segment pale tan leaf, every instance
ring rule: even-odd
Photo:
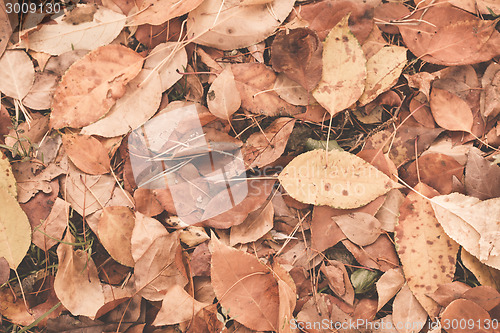
[[[48,216],[37,228],[33,233],[33,243],[44,251],[48,251],[53,246],[57,244],[57,239],[61,239],[68,224],[69,214],[69,209],[70,205],[62,199],[57,197]],[[51,236],[50,239],[47,235]]]
[[[383,48],[370,58],[367,60],[366,67],[367,74],[364,92],[359,99],[359,102],[364,105],[376,99],[377,96],[391,88],[398,80],[407,61],[406,57],[407,49],[403,47],[390,45]]]
[[[230,236],[230,245],[233,246],[239,243],[248,243],[254,241],[256,241],[263,236],[273,228],[274,210],[273,206],[270,202],[266,202],[263,207],[249,214],[243,223],[231,227]]]
[[[127,86],[127,93],[116,101],[116,104],[112,106],[109,112],[102,118],[93,123],[82,128],[81,134],[93,135],[97,135],[105,137],[114,137],[126,134],[126,133],[139,127],[148,121],[158,109],[160,105],[162,94],[160,78],[158,74],[149,70],[143,69]]]
[[[168,235],[166,228],[157,220],[151,217],[146,216],[138,212],[135,212],[135,216],[136,220],[131,239],[131,250],[134,261],[137,261],[146,251],[151,245],[155,239],[159,237]]]
[[[355,212],[338,216],[332,218],[349,240],[360,246],[365,246],[371,244],[377,240],[381,232],[381,223],[373,216],[363,212]]]
[[[236,86],[235,79],[230,66],[228,66],[215,78],[207,94],[207,105],[211,113],[220,118],[228,120],[231,118],[232,114],[238,110],[241,105],[241,99],[240,94]]]
[[[158,72],[161,82],[161,88],[162,92],[165,91],[171,87],[184,76],[181,74],[187,67],[187,54],[185,49],[181,43],[168,42],[157,45],[151,52],[146,60],[143,68]]]
[[[179,285],[176,284],[171,287],[164,296],[161,307],[153,323],[154,326],[173,325],[194,319],[193,318],[198,312],[203,308],[210,304],[206,303],[198,302]]]
[[[43,24],[40,29],[34,31],[27,36],[21,36],[25,39],[20,45],[36,51],[59,55],[65,52],[82,49],[87,50],[93,50],[101,46],[108,44],[116,38],[124,26],[126,18],[124,15],[111,10],[105,7],[94,7],[94,4],[78,5],[78,8],[84,8],[89,10],[95,8],[90,21],[78,23],[67,20],[67,16],[71,16],[71,12],[57,18],[49,24]]]
[[[121,264],[126,266],[133,267],[135,262],[132,256],[131,247],[131,239],[135,224],[135,217],[133,212],[128,207],[120,206],[111,206],[103,209],[98,226],[98,232],[99,240],[111,257]]]
[[[317,87],[312,92],[312,94],[319,104],[329,111],[332,116],[349,107],[357,101],[363,93],[365,82],[367,76],[366,61],[363,51],[358,41],[350,31],[348,25],[348,16],[345,16],[330,32],[325,41],[323,49],[323,69],[322,78]]]
[[[362,159],[345,151],[334,150],[327,152],[323,150],[314,150],[298,156],[288,164],[279,176],[279,180],[287,192],[295,199],[305,203],[317,205],[328,205],[332,207],[341,209],[356,208],[367,204],[397,185],[384,174]]]
[[[57,251],[59,263],[54,283],[54,289],[59,299],[66,309],[68,309],[74,316],[81,315],[87,316],[94,319],[100,307],[104,305],[104,298],[103,289],[99,279],[97,269],[92,259],[87,252],[80,250],[74,251],[72,245],[61,243],[58,247]],[[68,243],[74,243],[74,238],[69,232],[63,240]]]
[[[399,209],[404,199],[404,196],[399,189],[391,189],[386,195],[385,201],[375,215],[375,216],[381,223],[381,229],[382,229],[388,232],[394,232],[395,224],[396,226],[399,216]]]
[[[23,259],[29,248],[31,241],[31,229],[29,221],[26,215],[19,205],[15,198],[4,187],[0,187],[0,217],[0,258],[5,257],[11,269],[16,269]]]
[[[205,0],[201,5],[189,13],[187,23],[188,38],[195,37],[194,42],[199,44],[213,47],[224,50],[229,50],[241,48],[253,45],[263,40],[273,33],[276,28],[284,21],[293,8],[294,0],[275,0],[268,4],[264,5],[253,5],[243,6],[237,1],[209,0]]]
[[[51,119],[51,126],[56,129],[68,126],[78,128],[91,124],[106,114],[119,98],[126,94],[126,85],[141,71],[143,58],[131,49],[121,45],[107,45],[91,52],[73,64],[63,77],[55,93],[52,105]]]
[[[0,188],[5,189],[8,193],[14,197],[17,197],[16,182],[9,160],[3,153],[4,152],[0,151]]]
[[[448,237],[436,218],[430,202],[417,193],[410,192],[400,208],[399,224],[395,228],[395,235],[396,245],[408,286],[432,319],[439,314],[440,306],[426,295],[435,292],[441,284],[452,282],[454,275],[456,263],[456,257],[459,246],[452,239]],[[427,197],[432,197],[438,194],[435,190],[424,184],[420,183],[415,186],[415,190]]]
[[[105,174],[110,171],[110,159],[107,151],[100,141],[91,136],[80,134],[64,134],[62,137],[62,142],[69,159],[83,172],[93,175]]]
[[[3,94],[16,99],[21,100],[26,96],[33,85],[35,77],[35,73],[33,64],[26,52],[19,50],[7,50],[0,58],[0,67],[2,70],[0,77],[0,90]]]
[[[500,198],[495,198],[483,201],[473,197],[469,197],[458,193],[450,193],[452,194],[435,197],[431,199],[432,205],[437,219],[447,234],[464,248],[471,254],[478,258],[481,262],[500,270],[500,239],[498,235],[500,231]]]
[[[183,1],[175,0],[137,0],[138,10],[138,14],[130,16],[129,25],[143,25],[143,24],[160,25],[167,21],[176,17],[181,16],[192,11],[204,1],[202,0],[181,0]]]
[[[399,333],[418,333],[424,326],[427,319],[427,313],[414,296],[407,285],[404,285],[397,295],[393,303],[393,313],[392,315],[393,323]]]
[[[70,203],[72,208],[82,216],[86,216],[104,207],[111,198],[115,184],[115,179],[110,175],[89,175],[81,172],[71,163],[69,163],[69,169],[66,177],[61,178],[61,188],[66,199]]]
[[[210,238],[203,227],[197,226],[188,226],[188,227],[180,231],[180,238],[181,242],[185,244],[189,247],[195,247],[200,244],[204,242]]]
[[[377,312],[391,299],[394,297],[403,286],[405,282],[405,279],[400,268],[395,268],[387,271],[382,275],[376,283],[376,287],[378,296]]]
[[[280,98],[289,103],[295,105],[299,105],[303,106],[315,103],[315,100],[311,93],[310,93],[298,83],[292,80],[282,73],[278,74],[273,88],[279,96]]]

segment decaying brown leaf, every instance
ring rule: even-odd
[[[241,105],[241,99],[239,91],[237,89],[234,76],[229,65],[221,72],[213,82],[207,95],[207,104],[211,113],[218,117],[226,120],[230,119],[231,115],[239,109]]]
[[[63,145],[67,153],[69,158],[77,168],[84,172],[93,175],[107,174],[110,169],[110,160],[107,151],[100,141],[91,136],[80,134],[64,134],[62,138]]]
[[[322,52],[323,48],[319,39],[314,31],[306,28],[299,28],[287,32],[283,31],[276,36],[273,42],[271,50],[272,54],[272,65],[274,70],[278,72],[282,72],[294,81],[298,83],[308,91],[312,91],[320,81],[322,72]]]

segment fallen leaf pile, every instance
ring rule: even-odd
[[[26,1],[0,1],[0,332],[179,332],[194,333],[279,332],[430,333],[500,332],[500,25],[500,6],[496,0],[424,0],[420,1],[344,0],[83,0],[71,5],[57,2],[25,12]]]

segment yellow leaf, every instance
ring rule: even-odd
[[[4,257],[7,261],[12,269],[16,269],[21,262],[28,250],[31,242],[31,229],[30,224],[26,215],[15,198],[4,187],[0,187],[0,257]]]
[[[344,151],[333,150],[327,153],[323,150],[314,150],[300,155],[290,162],[280,174],[279,179],[286,191],[295,199],[305,203],[317,205],[327,205],[335,208],[346,209],[361,207],[389,191],[395,184],[389,177],[359,157]]]
[[[366,62],[367,74],[364,92],[358,101],[363,105],[364,105],[374,100],[377,96],[391,88],[397,81],[400,76],[402,71],[406,64],[406,57],[407,49],[403,47],[393,45],[382,48]]]
[[[348,16],[346,16],[331,30],[324,43],[323,54],[323,69],[322,78],[315,90],[312,93],[315,99],[326,109],[333,115],[349,107],[356,102],[363,92],[367,73],[366,68],[366,60],[362,49],[358,41],[350,31],[348,25]]]
[[[17,197],[16,181],[14,177],[10,163],[7,157],[0,151],[0,188],[6,189],[13,197]]]

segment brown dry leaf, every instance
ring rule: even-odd
[[[485,71],[481,80],[482,85],[483,89],[481,92],[481,114],[485,117],[493,117],[497,116],[500,112],[500,64],[492,62]]]
[[[63,77],[55,93],[52,105],[51,120],[51,127],[57,129],[69,126],[77,128],[91,124],[106,114],[116,102],[120,98],[126,93],[126,85],[141,71],[143,59],[139,54],[122,45],[107,45],[91,52],[73,64]],[[120,59],[119,63],[115,59]]]
[[[33,197],[37,193],[41,191],[45,193],[52,193],[52,188],[50,184],[52,180],[65,172],[65,170],[58,165],[53,163],[48,165],[48,166],[40,172],[41,165],[33,161],[27,161],[25,162],[15,163],[13,166],[13,172],[17,181],[17,185],[18,201],[21,203],[25,203]]]
[[[444,307],[448,306],[451,302],[457,299],[461,298],[462,294],[468,290],[472,288],[464,283],[457,281],[440,285],[438,289],[434,293],[427,295],[434,300],[439,304]]]
[[[292,10],[295,0],[275,0],[268,4],[241,5],[239,1],[206,0],[199,6],[188,14],[187,24],[188,38],[194,38],[194,42],[199,44],[214,47],[223,50],[229,50],[242,48],[259,43],[273,33],[278,26],[282,23]],[[268,10],[269,6],[272,6],[272,10]]]
[[[213,81],[207,94],[207,105],[211,113],[220,118],[227,120],[231,118],[232,114],[240,108],[241,104],[241,99],[240,94],[236,86],[235,79],[230,66],[227,66]]]
[[[61,179],[61,187],[63,190],[63,194],[73,209],[81,215],[86,216],[104,207],[111,198],[115,184],[115,179],[110,175],[89,175],[81,172],[71,163],[69,163],[69,169],[66,176]]]
[[[162,224],[158,220],[144,215],[138,212],[135,212],[135,223],[131,238],[131,252],[135,262],[146,252],[146,251],[153,243],[156,238],[163,236],[167,236],[168,232]]]
[[[28,218],[16,200],[6,188],[0,186],[0,207],[3,207],[0,211],[0,258],[3,257],[7,260],[11,269],[16,269],[23,259],[29,248],[31,241],[31,230]]]
[[[295,119],[285,117],[281,117],[272,122],[263,132],[257,132],[252,134],[247,140],[242,148],[243,157],[247,168],[262,167],[275,161],[282,155],[284,151],[295,124]]]
[[[473,147],[469,151],[467,155],[467,162],[465,168],[465,185],[466,193],[471,196],[476,197],[481,200],[500,197],[500,166],[493,164],[481,156],[482,152],[478,149]]]
[[[163,300],[165,293],[174,285],[179,285],[182,287],[186,285],[188,281],[183,263],[182,254],[182,249],[179,238],[179,232],[173,232],[173,233],[157,237],[145,252],[136,262],[134,268],[136,280],[136,287],[142,297],[152,301],[159,301]]]
[[[210,246],[210,250],[212,254],[211,265],[211,275],[213,288],[220,303],[225,309],[230,309],[231,317],[242,324],[254,330],[269,330],[278,331],[279,317],[279,297],[278,284],[271,269],[262,263],[254,256],[225,245],[212,234]]]
[[[475,257],[462,248],[461,253],[461,260],[465,267],[471,271],[480,283],[482,285],[486,285],[500,290],[500,270],[493,268],[482,263]]]
[[[158,215],[164,210],[160,203],[157,199],[152,190],[144,188],[139,188],[134,191],[133,195],[135,206],[136,211],[150,217]]]
[[[347,271],[344,264],[342,262],[334,260],[328,260],[328,265],[322,265],[320,269],[325,276],[328,282],[328,284],[332,292],[348,304],[352,306],[354,301],[354,289],[349,278]]]
[[[273,228],[274,214],[274,208],[270,201],[268,201],[259,209],[250,213],[245,220],[241,224],[232,226],[230,233],[230,245],[233,246],[239,243],[243,244],[255,241],[262,237]]]
[[[332,247],[340,241],[347,238],[337,224],[333,221],[333,217],[337,215],[335,209],[327,206],[314,206],[311,224],[311,238],[312,240],[311,247],[320,252],[322,252],[328,248]]]
[[[500,33],[495,30],[495,22],[482,20],[475,16],[452,6],[446,5],[435,6],[414,12],[410,19],[416,19],[423,20],[417,25],[400,25],[399,29],[406,45],[414,55],[426,62],[449,66],[471,64],[487,61],[500,53]]]
[[[128,207],[120,206],[113,206],[109,207],[105,207],[101,215],[98,226],[98,233],[99,239],[111,257],[121,264],[126,266],[133,267],[135,262],[132,256],[131,247],[131,241],[132,235],[135,225],[135,217],[133,212]]]
[[[374,12],[374,20],[379,28],[384,32],[392,34],[399,34],[398,24],[391,24],[392,22],[396,22],[403,19],[410,14],[410,10],[401,2],[388,2],[375,7]]]
[[[18,154],[31,155],[33,149],[33,145],[39,144],[46,135],[49,130],[49,121],[48,116],[44,116],[38,113],[34,113],[30,122],[24,122],[18,125],[16,131],[12,126],[8,135],[5,139],[5,144],[11,147],[15,147],[17,149],[12,153],[15,158]]]
[[[4,94],[15,99],[22,100],[27,95],[34,83],[35,75],[34,67],[32,62],[28,55],[22,50],[6,50],[0,58],[0,68],[2,68],[2,75],[0,75],[0,91]]]
[[[2,285],[8,282],[10,275],[10,269],[8,261],[3,257],[0,257],[0,284],[2,284]]]
[[[196,314],[205,307],[209,305],[209,303],[203,303],[196,300],[184,290],[182,286],[174,284],[167,292],[164,296],[161,307],[152,325],[155,326],[172,325],[187,321],[192,320],[195,314]]]
[[[369,59],[374,55],[380,50],[387,45],[385,40],[380,29],[374,23],[372,30],[362,45],[362,48],[366,58]]]
[[[36,71],[33,85],[28,93],[22,101],[24,105],[32,109],[38,110],[42,110],[49,109],[52,103],[53,96],[57,86],[59,77],[53,73],[45,72],[40,73]]]
[[[463,293],[462,298],[472,301],[479,305],[487,311],[490,311],[500,304],[500,294],[495,288],[488,286],[478,286],[468,290]]]
[[[300,155],[294,158],[279,175],[280,182],[288,193],[295,199],[305,203],[319,205],[328,205],[335,208],[345,209],[363,206],[389,191],[396,184],[384,174],[371,165],[360,158],[344,151],[333,150],[328,152],[321,150],[315,150]]]
[[[438,153],[429,153],[420,157],[417,162],[412,162],[402,173],[401,178],[409,185],[413,187],[420,181],[436,190],[441,194],[450,194],[453,190],[453,181],[454,177],[457,179],[462,180],[464,167],[452,157]]]
[[[94,319],[99,308],[103,306],[105,302],[103,289],[99,279],[97,269],[92,259],[87,252],[80,250],[74,251],[72,245],[61,243],[58,247],[57,251],[59,263],[54,283],[54,289],[61,303],[74,315],[83,315]],[[68,232],[63,240],[68,243],[74,243],[74,237]]]
[[[319,104],[329,111],[332,116],[354,104],[362,95],[367,74],[366,64],[366,60],[358,40],[354,36],[349,29],[348,24],[348,16],[345,16],[329,33],[323,47],[323,71],[321,80],[312,94]]]
[[[326,0],[302,5],[299,12],[300,18],[305,21],[306,25],[317,33],[319,38],[323,41],[334,26],[338,24],[348,13],[349,15],[349,28],[357,39],[363,43],[372,30],[373,24],[373,9],[377,4],[378,0],[370,1],[364,1]]]
[[[247,187],[248,191],[247,195],[243,201],[221,214],[210,218],[203,222],[204,225],[219,229],[224,229],[243,223],[249,214],[262,206],[272,191],[275,181],[273,180],[261,180],[257,178],[248,181],[242,184]],[[214,197],[207,206],[208,207],[204,214],[209,216],[213,216],[213,209],[217,209],[222,206],[227,204],[227,195],[223,193],[223,195]]]
[[[204,0],[187,0],[183,1],[173,0],[141,0],[136,3],[138,9],[138,13],[130,17],[128,24],[130,25],[137,26],[145,24],[159,25],[169,20],[183,15],[190,12],[201,4]]]
[[[404,273],[409,287],[415,296],[430,316],[434,318],[439,312],[440,306],[425,295],[435,292],[439,285],[453,281],[456,263],[456,257],[459,247],[445,232],[434,215],[431,204],[427,199],[439,194],[434,190],[421,182],[415,186],[415,190],[428,198],[422,197],[414,192],[410,192],[400,208],[400,216],[399,223],[395,228],[395,237],[398,254],[402,263]]]
[[[473,114],[466,102],[456,95],[446,90],[440,89],[434,87],[431,92],[430,97],[430,103],[431,111],[437,124],[445,129],[453,131],[460,131],[471,132],[473,124]]]
[[[83,5],[78,5],[77,9],[84,11],[89,11],[89,20],[78,22],[74,20],[68,20],[68,18],[75,15],[69,12],[53,20],[49,23],[44,24],[38,29],[26,32],[29,34],[21,35],[21,41],[20,46],[28,48],[36,51],[57,55],[74,50],[93,50],[101,46],[106,45],[113,41],[118,35],[125,25],[126,17],[122,14],[116,12],[105,7],[95,7],[94,4],[85,4]]]
[[[435,212],[436,217],[446,233],[470,253],[476,257],[482,262],[495,268],[500,269],[500,240],[497,235],[500,229],[500,198],[495,198],[483,201],[476,198],[467,196],[457,193],[450,193],[452,194],[435,197],[431,199],[432,206]]]
[[[286,32],[284,31],[278,33],[274,39],[271,49],[272,56],[271,61],[273,69],[278,72],[282,72],[292,80],[298,83],[308,91],[312,91],[320,81],[322,74],[322,52],[323,48],[320,40],[314,31],[306,28],[298,28]]]
[[[271,68],[259,63],[243,63],[241,64],[232,64],[231,67],[241,99],[241,107],[255,114],[263,114],[268,116],[291,115],[296,115],[305,112],[304,108],[290,104],[281,99],[278,94],[274,91],[274,86],[276,79],[276,74]]]
[[[110,170],[110,159],[107,151],[99,140],[91,136],[80,134],[64,134],[62,137],[62,143],[69,158],[77,168],[86,173],[93,175],[99,175],[108,173]]]
[[[404,285],[396,296],[393,303],[393,310],[392,317],[394,326],[396,327],[399,333],[418,333],[423,327],[427,320],[427,314],[424,308],[420,304],[415,297],[408,286],[409,285]]]
[[[395,269],[391,269],[385,272],[379,279],[376,283],[376,287],[378,296],[377,312],[391,299],[396,295],[403,286],[405,282],[405,279],[402,273],[400,268]]]
[[[82,128],[81,134],[93,135],[97,135],[105,137],[113,137],[123,135],[130,131],[139,127],[148,121],[158,109],[160,105],[162,95],[160,78],[158,74],[149,70],[143,69],[135,78],[126,85],[127,93],[118,99],[105,116],[93,123]]]
[[[349,240],[360,246],[365,246],[371,244],[377,240],[381,232],[380,223],[376,218],[369,214],[361,212],[352,213],[338,216],[332,218]]]
[[[382,93],[388,90],[398,81],[403,69],[406,65],[407,59],[406,55],[407,49],[403,47],[390,45],[383,48],[366,61],[366,78],[365,87],[363,93],[359,98],[359,102],[364,105],[374,100]]]
[[[6,11],[5,4],[4,2],[0,3],[0,57],[4,52],[9,41],[10,37],[12,33],[12,28]]]
[[[342,243],[352,254],[361,265],[383,271],[398,267],[398,257],[392,240],[386,235],[382,235],[373,243],[364,247],[360,247],[356,245],[348,240],[343,240]]]
[[[477,304],[469,300],[462,299],[458,299],[449,304],[443,312],[441,318],[441,323],[448,333],[464,333],[473,331],[479,333],[493,333],[492,325],[485,325],[485,323],[492,323],[492,319],[486,310]],[[461,323],[467,323],[467,325],[453,325],[453,323]]]
[[[54,245],[58,244],[57,239],[61,239],[68,224],[69,210],[70,205],[62,199],[57,197],[47,218],[42,223],[38,225],[36,230],[33,231],[32,242],[42,250],[47,251]],[[48,234],[51,238],[47,237]]]

